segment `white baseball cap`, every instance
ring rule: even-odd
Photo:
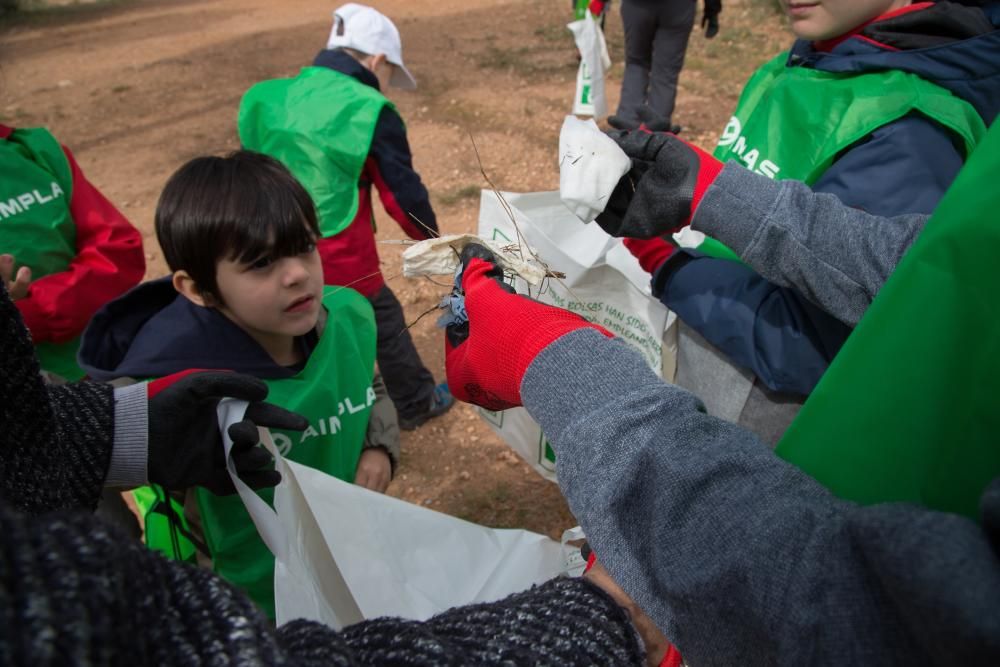
[[[399,32],[390,19],[373,8],[355,3],[347,3],[335,10],[333,14],[334,21],[327,44],[327,49],[348,48],[371,55],[384,54],[387,60],[393,67],[389,82],[394,87],[409,90],[416,88],[416,81],[404,65],[402,58],[402,47]]]

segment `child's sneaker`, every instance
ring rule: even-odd
[[[400,416],[398,420],[399,426],[401,430],[408,431],[414,430],[429,420],[445,413],[453,406],[455,401],[446,382],[435,386],[427,411],[418,415],[411,417],[406,417]]]

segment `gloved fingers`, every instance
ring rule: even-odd
[[[258,426],[288,430],[303,431],[308,427],[308,422],[305,417],[270,403],[264,402],[256,402],[250,404],[243,419],[249,420]]]
[[[446,344],[446,354],[448,349],[457,347],[466,341],[470,334],[469,321],[458,323],[453,323],[448,325],[445,330]]]
[[[185,391],[201,399],[230,397],[253,402],[263,400],[268,392],[267,386],[263,381],[248,375],[230,372],[206,371],[189,374],[178,380],[170,389],[177,391]]]
[[[259,433],[256,424],[252,421],[248,419],[230,425],[227,431],[230,437],[233,441],[233,447],[232,451],[234,456],[247,451],[256,446],[260,442]]]
[[[474,291],[487,283],[495,284],[507,292],[513,294],[515,290],[510,286],[503,282],[503,272],[499,264],[473,256],[465,262],[462,279],[462,287],[467,297],[470,291]],[[466,307],[468,312],[469,304],[467,300]]]
[[[261,489],[276,486],[281,480],[281,474],[275,470],[258,470],[239,474],[240,479],[252,489]]]
[[[713,16],[708,19],[708,25],[705,31],[705,38],[710,39],[717,35],[719,31],[719,24],[717,16]]]
[[[672,135],[664,133],[653,133],[642,131],[631,131],[616,139],[620,148],[632,159],[649,162],[655,162],[662,148],[673,139]]]
[[[264,447],[258,445],[234,455],[234,463],[238,471],[241,475],[245,472],[249,472],[272,465],[273,457]]]
[[[460,254],[460,261],[463,268],[463,282],[465,271],[472,259],[478,259],[483,261],[492,265],[491,271],[488,275],[498,278],[502,280],[503,276],[503,270],[496,255],[488,248],[482,244],[474,243],[470,243],[465,246]]]

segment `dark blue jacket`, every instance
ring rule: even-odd
[[[654,292],[662,302],[738,365],[749,368],[769,389],[808,396],[852,329],[816,307],[793,289],[775,286],[741,263],[704,256],[693,249],[675,253],[654,276]],[[989,126],[1000,108],[1000,3],[979,9],[942,2],[931,7],[870,24],[854,36],[820,51],[812,43],[797,41],[791,50],[788,67],[810,67],[829,72],[867,72],[894,69],[910,72],[947,89],[972,104]],[[888,216],[906,213],[931,213],[963,165],[966,156],[950,132],[927,118],[915,113],[880,128],[844,152],[813,186],[813,190],[835,194],[846,204],[879,215]]]
[[[264,379],[278,379],[295,376],[296,369],[279,366],[252,337],[215,309],[198,306],[176,292],[167,277],[142,284],[100,309],[83,333],[78,358],[79,365],[95,381],[108,381],[122,377],[141,379],[160,377],[191,368],[232,370]],[[315,330],[297,339],[307,357],[316,344]]]
[[[412,163],[412,155],[402,119],[393,106],[386,105],[377,118],[369,151],[358,185],[358,209],[352,224],[336,235],[321,239],[318,243],[326,284],[348,285],[369,298],[375,295],[386,285],[381,273],[374,232],[375,221],[372,203],[372,185],[376,188],[385,210],[407,235],[416,240],[422,240],[437,235],[437,222],[428,193]],[[360,83],[379,90],[378,78],[348,53],[338,50],[322,50],[314,60],[313,65],[330,69],[354,78]]]

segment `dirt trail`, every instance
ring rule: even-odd
[[[235,115],[242,92],[261,79],[292,75],[325,44],[333,2],[313,0],[140,0],[27,17],[0,27],[0,121],[19,126],[45,125],[74,151],[88,177],[142,229],[148,260],[147,278],[167,272],[152,233],[152,214],[158,194],[170,172],[192,156],[236,149]],[[468,133],[474,133],[487,174],[502,189],[519,192],[557,189],[556,147],[559,127],[572,99],[577,62],[571,38],[564,26],[570,17],[566,0],[386,0],[369,3],[395,19],[403,37],[405,61],[420,83],[416,92],[390,92],[407,124],[416,166],[429,187],[443,233],[474,232],[482,179]],[[403,439],[404,465],[389,490],[393,495],[488,525],[527,528],[555,536],[575,523],[555,486],[534,474],[464,405]],[[720,36],[708,42],[695,27],[674,120],[685,126],[684,136],[708,148],[725,123],[748,73],[790,41],[767,0],[726,0]],[[440,299],[441,286],[399,278],[399,246],[383,246],[383,269],[411,321]],[[443,379],[442,339],[429,316],[411,330],[427,366]],[[612,110],[615,106],[622,72],[623,33],[616,3],[606,26],[613,66],[607,83]],[[403,239],[403,233],[379,210],[379,239]]]

